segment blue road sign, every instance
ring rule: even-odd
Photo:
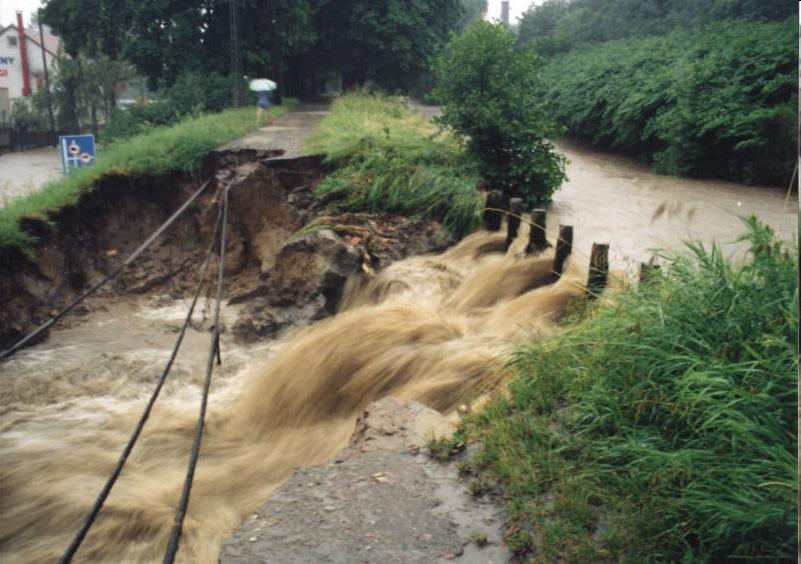
[[[78,169],[94,165],[96,154],[94,135],[68,135],[59,137],[59,144],[63,171],[65,175],[70,173]]]

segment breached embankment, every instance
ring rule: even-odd
[[[509,342],[552,331],[570,300],[582,296],[581,275],[570,269],[560,281],[537,288],[518,287],[519,295],[496,282],[526,266],[537,272],[543,257],[517,257],[515,245],[507,256],[491,255],[475,260],[476,250],[498,235],[477,233],[443,254],[398,261],[365,282],[349,284],[344,300],[345,310],[281,340],[270,359],[254,359],[243,373],[220,382],[215,390],[179,558],[186,562],[217,562],[220,543],[298,467],[323,462],[347,445],[356,419],[370,402],[385,396],[418,400],[444,413],[496,386],[503,375],[502,360]],[[9,561],[30,562],[53,559],[61,552],[109,471],[140,409],[139,402],[111,393],[106,396],[80,398],[61,406],[16,406],[6,398],[4,430],[0,450],[4,462],[0,483],[4,495],[2,552]],[[153,561],[161,557],[178,497],[196,414],[196,402],[178,389],[157,408],[120,481],[78,555],[85,560]],[[460,289],[489,286],[479,308],[469,302],[452,304]],[[514,308],[515,321],[499,314],[507,308]]]
[[[213,182],[194,205],[147,252],[94,298],[80,305],[68,324],[122,296],[168,295],[176,299],[191,295],[212,229],[218,194],[222,187],[231,186],[225,298],[242,303],[261,297],[250,313],[262,312],[259,320],[243,319],[239,332],[246,341],[268,336],[299,318],[320,318],[334,312],[346,277],[366,263],[375,268],[414,253],[440,248],[450,242],[436,222],[419,221],[383,214],[348,214],[330,210],[328,200],[315,197],[314,188],[324,173],[321,157],[311,156],[288,159],[276,158],[282,152],[245,149],[210,153],[197,177],[110,174],[102,177],[90,192],[85,193],[76,203],[51,214],[48,220],[23,219],[24,230],[40,239],[33,254],[27,254],[18,248],[0,248],[0,294],[3,304],[0,314],[0,350],[9,346],[83,292],[89,285],[117,267],[200,186],[202,179],[211,178]],[[264,310],[279,307],[265,320]],[[290,305],[299,311],[284,311]]]
[[[215,175],[214,183],[200,201],[149,251],[110,287],[83,303],[77,316],[65,320],[45,343],[23,350],[0,366],[4,385],[0,397],[0,454],[4,462],[0,477],[2,495],[0,553],[9,560],[28,562],[57,559],[80,522],[126,440],[175,339],[175,323],[184,313],[208,237],[218,188],[231,186],[230,240],[227,255],[225,320],[229,327],[223,336],[224,366],[215,379],[214,397],[230,397],[240,368],[249,363],[254,351],[269,355],[275,335],[330,315],[336,308],[348,276],[356,271],[371,271],[415,252],[429,252],[450,242],[438,223],[382,214],[338,212],[313,194],[323,172],[319,157],[277,159],[271,152],[239,150],[211,154],[201,176]],[[75,205],[52,215],[50,223],[30,219],[25,227],[41,238],[37,254],[29,257],[14,249],[3,249],[4,266],[0,278],[4,307],[0,313],[0,330],[7,345],[81,292],[88,284],[115,267],[198,187],[198,179],[107,176]],[[145,491],[170,498],[170,484],[185,463],[188,446],[185,425],[193,424],[200,370],[195,362],[208,348],[206,316],[199,311],[163,396],[125,473],[133,481],[115,491],[79,558],[99,559],[148,560],[160,549],[161,514],[168,506],[156,509],[148,502],[136,501]],[[238,524],[240,510],[222,510],[223,530],[201,530],[203,540],[212,531],[212,549],[186,540],[186,559],[210,559],[223,535]],[[147,437],[166,437],[175,450],[147,444]],[[217,453],[233,464],[217,478],[222,483],[229,471],[237,474],[235,457]],[[210,463],[215,457],[210,438],[204,445],[204,458]],[[257,471],[254,481],[269,484],[264,472]],[[231,495],[232,508],[243,504],[241,496]],[[105,520],[115,521],[125,512],[121,529]]]

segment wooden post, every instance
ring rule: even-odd
[[[484,209],[483,218],[486,230],[491,231],[499,231],[501,227],[503,215],[501,211],[495,211],[503,208],[503,195],[501,191],[493,190],[487,194],[485,210]]]
[[[651,263],[641,263],[640,268],[640,283],[646,282],[651,279],[654,275],[658,273],[660,269],[660,265]]]
[[[608,273],[609,267],[608,256],[609,244],[593,243],[590,259],[590,267],[587,287],[588,297],[591,299],[598,297],[606,286],[608,278]]]
[[[531,229],[529,238],[529,242],[526,248],[527,255],[543,250],[549,246],[546,237],[546,210],[542,209],[533,209],[531,212]]]
[[[511,198],[510,201],[509,212],[507,215],[507,236],[504,247],[504,251],[506,252],[517,237],[521,220],[522,208],[523,202],[521,198]]]
[[[573,237],[573,227],[560,225],[559,228],[559,236],[557,241],[554,261],[553,270],[559,278],[562,275],[565,261],[572,251]]]

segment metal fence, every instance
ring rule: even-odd
[[[16,126],[17,125],[0,123],[0,155],[11,152],[20,151],[49,146],[56,146],[58,142],[58,133],[54,133],[50,131],[33,130]]]

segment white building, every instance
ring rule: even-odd
[[[54,72],[53,64],[59,48],[59,39],[46,31],[44,35],[44,48],[40,43],[39,29],[23,28],[24,33],[20,34],[21,17],[17,17],[19,23],[0,28],[0,123],[9,122],[11,109],[14,100],[20,97],[30,96],[44,87],[43,50],[46,59],[51,79]],[[24,47],[22,40],[24,36]]]

